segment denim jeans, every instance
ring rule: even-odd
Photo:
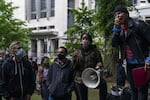
[[[49,100],[53,100],[53,99],[50,95],[48,99]]]
[[[49,95],[48,92],[49,94],[48,89],[48,85],[47,87],[46,83],[42,83],[42,90],[41,88],[42,96],[42,100],[48,100],[49,96]]]

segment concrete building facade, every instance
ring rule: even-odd
[[[48,57],[55,52],[55,51],[59,46],[63,46],[66,40],[67,39],[65,34],[64,34],[69,27],[70,27],[74,20],[74,16],[72,14],[70,10],[72,8],[78,8],[82,5],[80,5],[83,0],[19,0],[21,1],[15,0],[5,0],[8,2],[12,2],[14,6],[20,7],[18,9],[14,10],[14,17],[22,20],[26,22],[27,28],[30,28],[32,31],[32,33],[29,33],[30,40],[29,43],[29,47],[28,56],[31,57],[32,57],[37,60],[37,61],[40,65],[41,58],[45,56],[49,56]],[[95,8],[94,7],[94,0],[84,0],[89,9]]]
[[[140,17],[144,20],[148,22],[150,22],[150,0],[132,0],[132,4],[133,4],[135,8],[136,9],[131,12],[130,13],[131,16],[134,17],[138,17],[136,18]]]

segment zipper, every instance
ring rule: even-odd
[[[23,99],[23,88],[22,77],[22,73],[20,72],[22,72],[20,67],[23,67],[19,64],[18,68],[19,70],[19,76],[20,80],[21,92],[21,100]]]

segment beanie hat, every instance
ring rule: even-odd
[[[121,12],[128,13],[128,11],[126,7],[122,5],[118,5],[118,7],[117,5],[113,13],[117,12]]]

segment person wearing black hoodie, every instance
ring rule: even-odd
[[[4,62],[2,66],[2,70],[1,77],[2,77],[1,82],[3,83],[1,88],[0,89],[1,90],[3,91],[4,96],[6,99],[7,100],[30,100],[31,96],[34,91],[35,87],[35,82],[34,73],[31,64],[28,60],[24,59],[24,49],[22,47],[21,43],[17,41],[15,41],[10,45],[10,49],[9,47],[11,54],[12,54],[10,58],[7,58]]]
[[[73,73],[75,72],[73,72],[71,60],[70,61],[67,57],[66,59],[67,52],[67,48],[66,48],[62,46],[58,48],[58,52],[57,57],[55,60],[50,66],[48,71],[48,75],[47,79],[49,94],[52,99],[53,100],[71,100],[71,97],[74,84],[73,77]]]
[[[86,87],[82,80],[81,76],[83,71],[84,71],[84,69],[88,68],[92,68],[97,70],[101,68],[102,68],[103,64],[102,58],[100,53],[98,49],[97,49],[95,45],[92,45],[92,39],[91,35],[87,33],[83,33],[81,36],[81,48],[76,50],[73,54],[72,61],[73,59],[73,66],[75,73],[75,91],[77,98],[77,100],[88,100],[88,87]],[[100,77],[100,83],[98,87],[95,87],[100,89],[99,92],[99,97],[100,95],[99,99],[102,100],[106,100],[107,94],[107,86],[106,81],[102,78],[104,77]]]
[[[0,56],[0,72],[1,74],[1,70],[3,62],[3,58],[4,57]],[[2,95],[3,91],[1,89],[0,91],[0,100],[2,100],[2,97],[3,93]],[[2,80],[2,78],[0,75],[0,89],[2,85],[1,78]]]

